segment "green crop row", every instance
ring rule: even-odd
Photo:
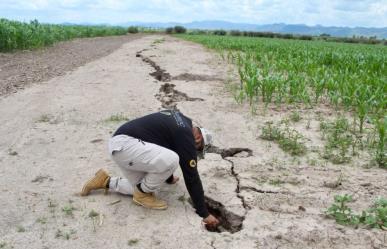
[[[61,41],[70,40],[76,38],[92,37],[103,36],[124,35],[127,33],[127,29],[121,27],[99,26],[64,25],[42,24],[35,20],[28,23],[16,21],[12,21],[5,19],[0,19],[0,52],[38,48],[50,45],[56,42]]]
[[[260,38],[213,36],[207,35],[179,35],[179,37],[202,44],[210,48],[218,50],[224,58],[237,65],[240,78],[240,89],[237,95],[238,101],[247,100],[252,108],[260,103],[268,104],[273,103],[281,104],[294,103],[304,103],[308,105],[315,105],[319,103],[330,103],[337,108],[344,108],[355,113],[356,121],[359,134],[363,133],[364,123],[368,121],[374,124],[375,132],[379,137],[377,154],[376,158],[381,166],[386,167],[386,140],[385,131],[387,127],[387,119],[386,115],[387,105],[387,47],[358,44],[327,43],[319,41],[306,41]]]

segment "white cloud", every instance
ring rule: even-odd
[[[116,23],[129,21],[164,22],[168,21],[187,22],[198,20],[223,20],[227,21],[264,24],[282,22],[291,24],[302,23],[310,25],[320,24],[324,25],[347,26],[387,26],[387,0],[328,0],[324,1],[312,0],[290,0],[286,1],[278,0],[179,0],[145,0],[141,1],[135,0],[29,0],[0,0],[0,17],[24,20],[30,18],[37,18],[42,21],[53,22],[105,22]]]

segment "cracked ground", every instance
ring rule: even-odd
[[[321,161],[313,151],[304,157],[290,157],[275,144],[259,139],[259,132],[264,122],[281,119],[291,112],[287,109],[265,111],[258,109],[256,115],[251,115],[247,106],[236,103],[228,85],[230,81],[238,83],[236,68],[222,61],[220,57],[199,45],[174,38],[150,35],[128,43],[106,56],[92,61],[72,71],[40,84],[36,84],[0,99],[1,139],[0,174],[2,178],[0,185],[0,242],[3,248],[205,248],[348,248],[364,249],[387,248],[386,231],[341,226],[324,216],[324,211],[331,203],[335,194],[352,194],[355,200],[350,206],[355,210],[365,209],[376,196],[387,196],[386,171],[375,168],[364,168],[360,159],[346,165],[336,166]],[[169,208],[164,211],[147,210],[133,204],[130,197],[114,194],[104,195],[101,191],[84,198],[78,195],[83,183],[100,168],[105,168],[115,175],[121,174],[109,157],[106,146],[112,132],[127,119],[133,119],[166,108],[177,109],[193,119],[195,124],[206,127],[214,132],[214,146],[197,165],[209,204],[224,213],[242,217],[240,231],[221,230],[217,232],[209,232],[201,224],[201,218],[197,216],[188,201],[188,195],[182,180],[176,186],[165,186],[157,194],[168,202]],[[330,110],[322,109],[317,110],[303,109],[301,114],[312,119],[309,130],[305,131],[306,119],[295,127],[311,138],[306,146],[321,145],[318,134],[317,112],[329,118]],[[342,178],[341,184],[331,184]],[[311,158],[318,162],[311,165]],[[177,174],[182,179],[180,169]]]

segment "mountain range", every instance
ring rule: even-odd
[[[121,26],[137,26],[155,28],[164,28],[178,25],[183,26],[188,29],[197,29],[214,30],[218,29],[229,30],[252,31],[266,32],[283,33],[306,35],[315,35],[328,34],[337,37],[342,37],[363,36],[368,37],[375,36],[380,39],[387,39],[387,27],[379,28],[357,27],[346,27],[324,26],[319,25],[313,26],[309,26],[302,24],[286,24],[282,23],[261,25],[245,23],[237,23],[222,21],[196,21],[194,22],[186,23],[168,22],[170,23],[152,22],[129,22],[118,24]]]

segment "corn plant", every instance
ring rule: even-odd
[[[327,101],[338,110],[342,108],[352,112],[356,121],[357,129],[360,134],[364,133],[365,123],[375,116],[386,116],[387,104],[387,46],[374,46],[359,44],[328,43],[320,41],[303,41],[265,38],[213,36],[209,35],[181,35],[185,39],[200,43],[221,53],[228,52],[227,60],[236,64],[239,70],[240,81],[241,85],[237,100],[241,102],[247,100],[252,108],[261,101],[266,106],[271,103],[282,104],[303,103],[309,105]],[[375,158],[379,162],[382,154],[380,148]],[[379,128],[374,129],[378,133]]]
[[[16,50],[21,50],[38,48],[51,45],[56,42],[70,40],[76,38],[91,37],[102,36],[123,35],[127,33],[126,29],[121,27],[99,26],[68,25],[41,24],[36,19],[28,23],[4,19],[0,19],[0,52],[6,52]]]

